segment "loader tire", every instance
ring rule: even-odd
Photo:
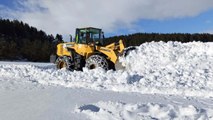
[[[66,56],[61,56],[63,57],[58,57],[56,61],[56,67],[59,69],[65,68],[66,69],[72,71],[74,70],[74,65],[72,61],[71,63],[71,58]]]
[[[99,67],[105,69],[103,70],[108,70],[109,68],[109,64],[106,58],[100,55],[94,55],[90,56],[87,60],[86,58],[86,65],[85,66],[89,69],[95,69]]]

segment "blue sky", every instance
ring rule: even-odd
[[[159,1],[155,0],[140,0],[142,1],[134,0],[116,0],[118,1],[109,0],[108,2],[100,0],[92,0],[89,2],[82,0],[77,1],[73,0],[60,0],[60,3],[56,0],[46,1],[48,0],[0,0],[0,6],[2,13],[0,12],[1,17],[4,18],[16,19],[21,20],[29,24],[45,31],[49,34],[53,34],[58,33],[65,35],[72,33],[74,33],[75,28],[78,27],[90,26],[99,27],[105,30],[106,36],[120,35],[125,34],[130,34],[140,32],[153,33],[151,32],[164,33],[201,33],[205,32],[209,33],[213,33],[213,0],[189,0],[186,2],[183,0],[175,1],[171,2],[171,0],[163,0]],[[116,5],[116,2],[122,5]],[[45,11],[41,9],[39,8],[45,8]],[[91,12],[90,15],[85,12]],[[115,4],[111,4],[110,1],[114,3]],[[97,9],[91,9],[91,7],[95,8]],[[111,8],[108,8],[110,4]]]
[[[140,27],[135,30],[131,31],[132,30],[122,29],[118,30],[117,33],[126,34],[131,34],[136,32],[140,32],[153,33],[151,32],[158,33],[209,33],[213,34],[213,10],[208,10],[196,16],[190,17],[181,18],[165,20],[139,20],[136,24]],[[113,36],[113,33],[112,34]]]
[[[2,5],[11,6],[12,6],[11,3],[11,1],[7,0],[1,0],[0,2]],[[12,0],[12,1],[13,1],[14,0]]]

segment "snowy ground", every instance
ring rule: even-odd
[[[150,119],[213,119],[213,43],[196,43],[198,42],[184,44],[173,42],[165,43],[159,42],[157,43],[147,43],[142,45],[132,52],[125,58],[121,59],[122,63],[126,65],[126,70],[112,71],[106,71],[99,69],[89,71],[85,68],[83,72],[71,72],[64,70],[56,70],[54,65],[48,63],[6,62],[0,62],[0,119],[5,120],[26,120],[30,119],[34,120],[43,119],[48,120],[91,119],[112,119],[116,120],[123,119],[127,120]]]

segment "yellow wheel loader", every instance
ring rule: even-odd
[[[105,46],[103,46],[103,41],[104,35],[101,29],[97,28],[89,27],[85,28],[77,28],[76,31],[75,38],[70,42],[65,43],[61,43],[57,45],[57,58],[55,63],[56,63],[58,69],[65,68],[72,71],[75,70],[82,70],[83,67],[87,67],[89,69],[94,69],[98,67],[100,67],[106,70],[112,69],[115,70],[115,65],[118,61],[118,57],[123,54],[124,49],[124,45],[122,40],[119,41]]]

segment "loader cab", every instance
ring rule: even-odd
[[[89,28],[77,28],[76,31],[76,35],[75,42],[79,44],[102,44],[103,42],[103,38],[104,36],[102,30],[97,28],[87,27]]]

